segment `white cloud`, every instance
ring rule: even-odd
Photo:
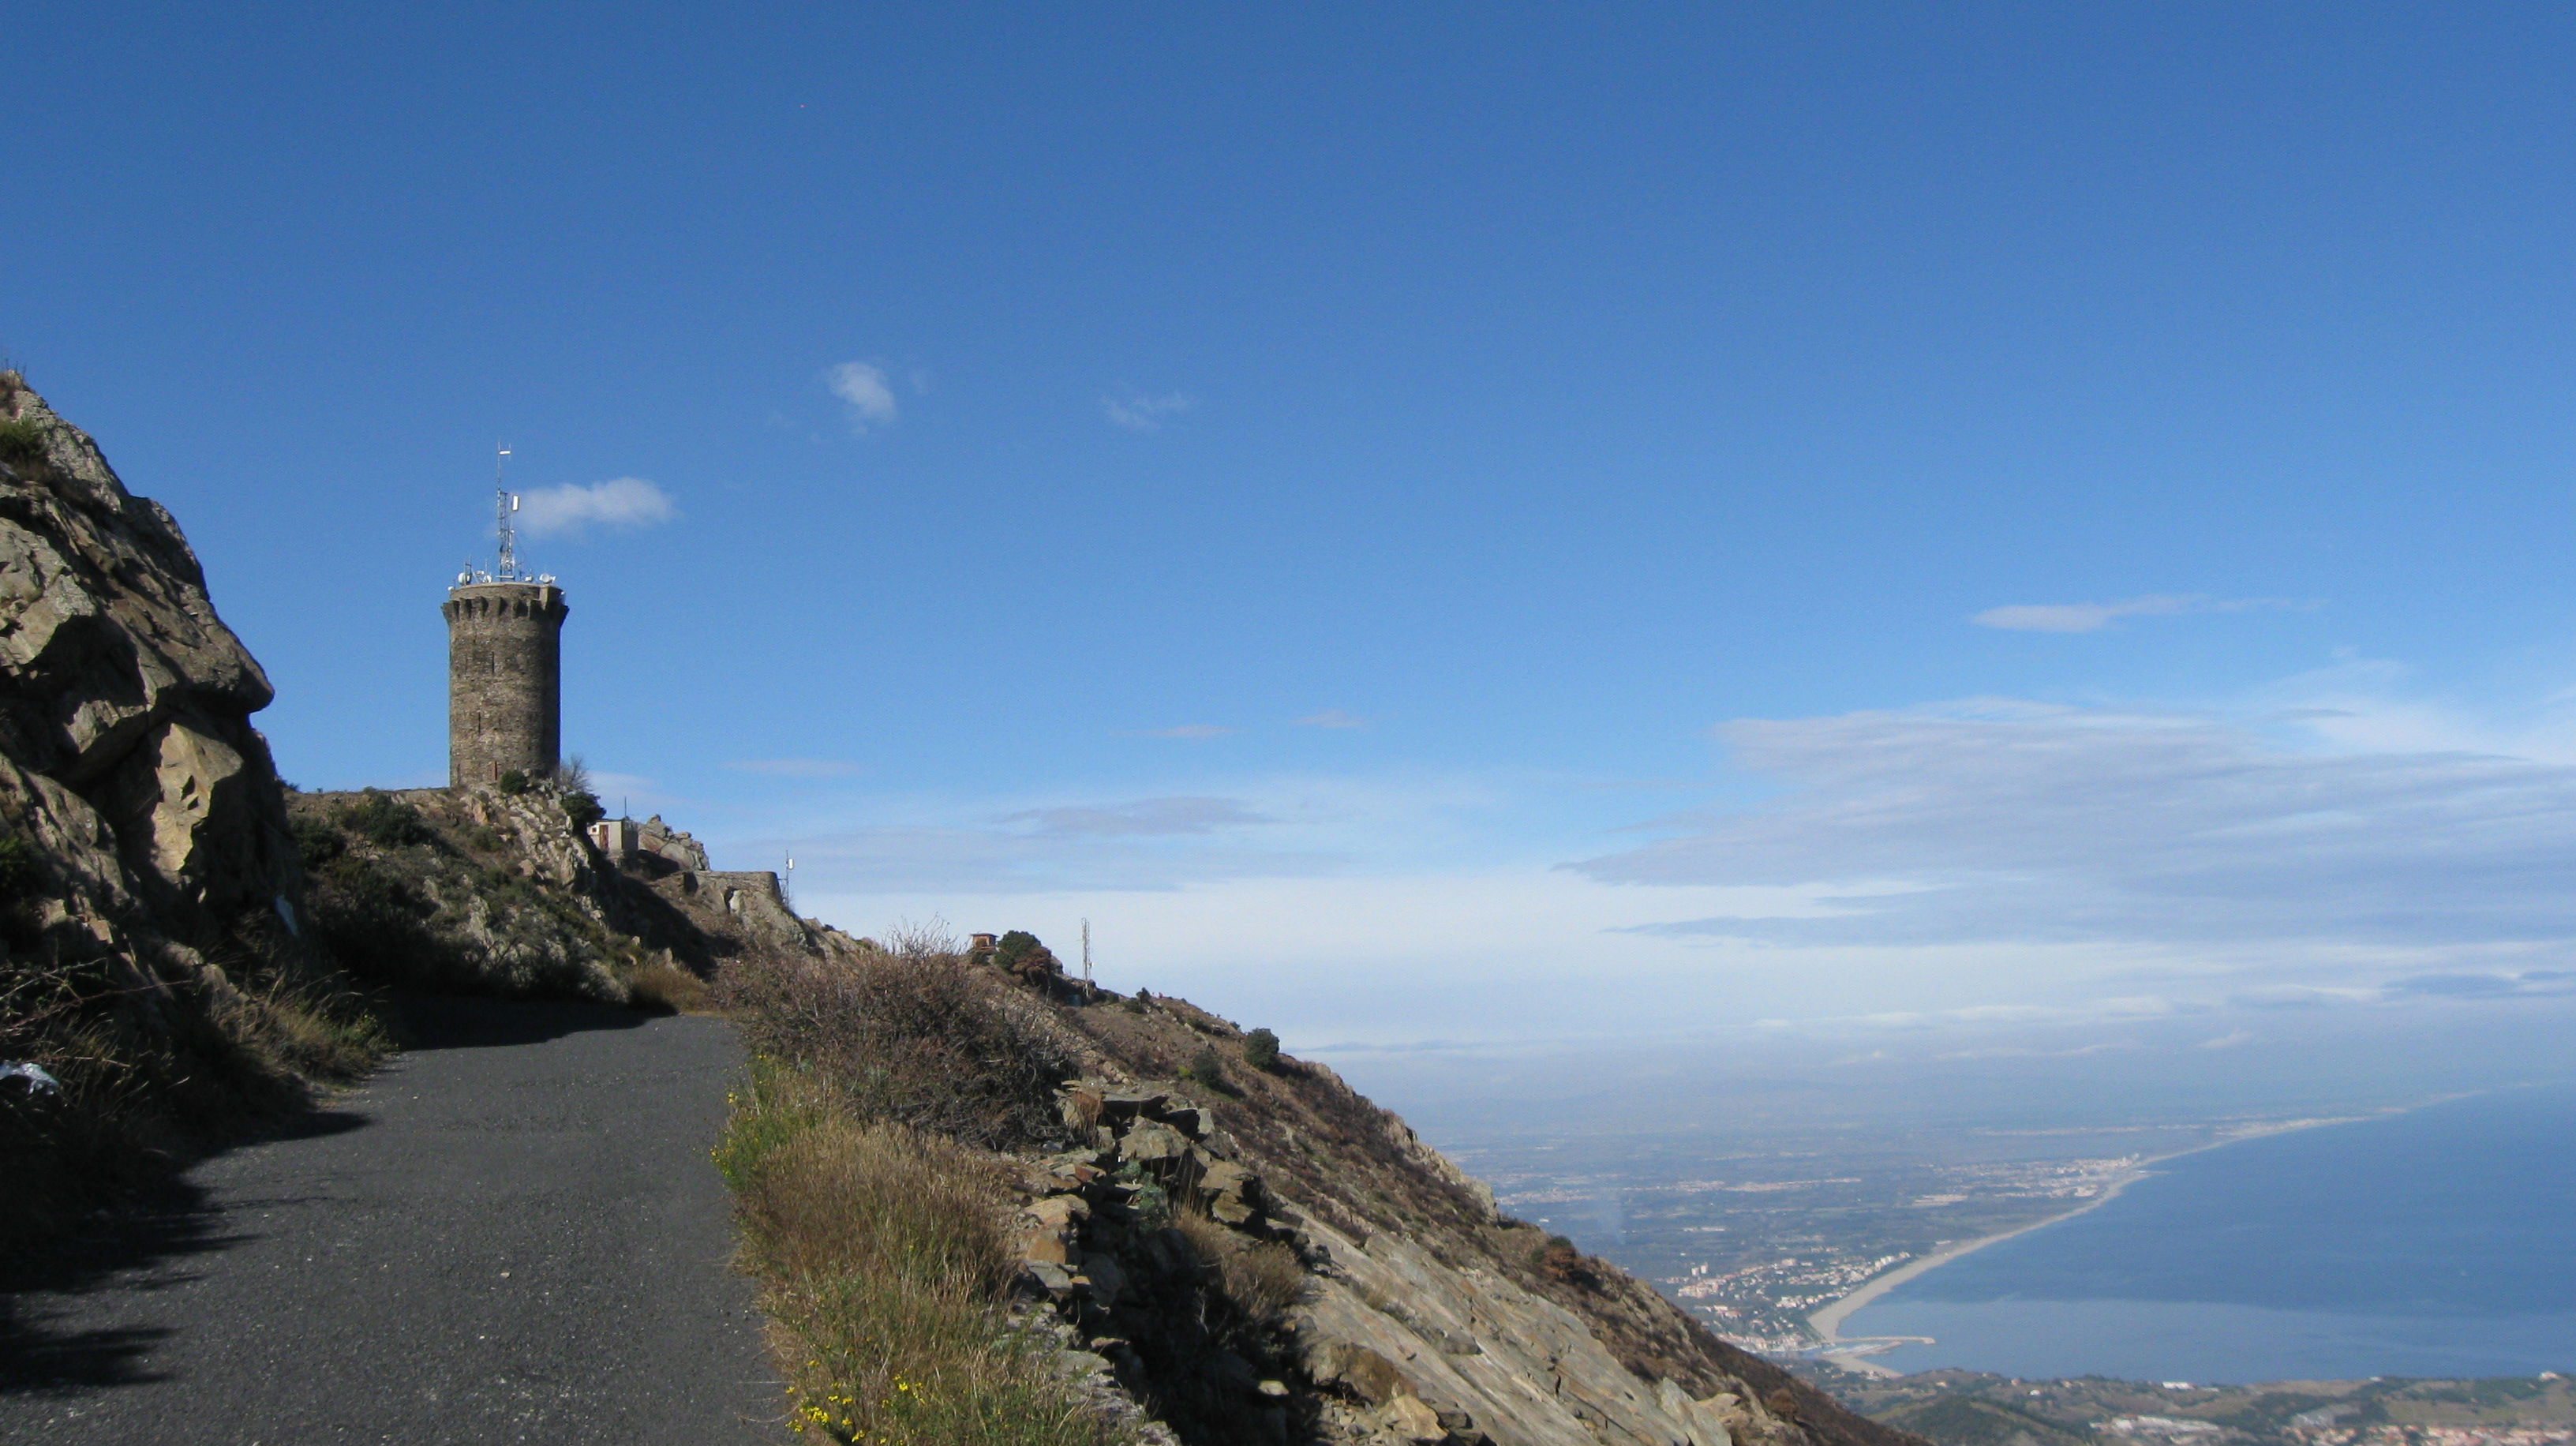
[[[856,775],[865,771],[860,765],[846,761],[802,758],[730,760],[721,765],[728,770],[802,779],[815,779]]]
[[[892,425],[898,419],[898,407],[886,373],[881,367],[861,361],[849,361],[834,366],[825,373],[826,384],[832,393],[846,404],[850,423],[855,431],[864,432],[871,425]]]
[[[899,915],[936,912],[964,929],[1025,928],[1052,942],[1077,936],[1081,919],[1091,919],[1104,983],[1181,992],[1222,1013],[1319,1038],[1410,1042],[1428,1037],[1499,1038],[1740,1027],[1749,1009],[1787,1010],[1820,977],[1837,977],[1834,963],[1804,969],[1794,989],[1718,963],[1704,944],[1604,932],[1606,927],[1647,922],[1672,905],[1739,910],[1802,906],[1789,890],[1637,891],[1535,866],[1444,873],[1355,871],[1350,858],[1250,851],[1221,836],[1194,842],[1193,869],[1224,861],[1231,876],[1203,875],[1178,887],[1117,889],[1066,876],[1071,869],[1144,866],[1152,840],[1029,838],[1022,845],[1058,861],[1018,875],[1053,887],[978,887],[953,870],[946,888],[919,877],[911,890],[894,873],[916,858],[901,841],[885,840],[887,872],[866,879],[814,877],[804,896],[822,917],[863,934]],[[811,845],[798,845],[799,877],[805,883]]]
[[[862,933],[897,915],[939,913],[965,927],[1028,927],[1053,941],[1094,920],[1105,982],[1171,989],[1307,1038],[1400,1041],[1818,1030],[1922,1042],[1921,1048],[2061,1049],[2152,1032],[2194,1062],[2261,1057],[2292,1035],[2432,1012],[2523,1017],[2576,1006],[2576,741],[2563,761],[2476,748],[2477,727],[2398,749],[2338,732],[2353,715],[2408,712],[2386,669],[2357,665],[2264,691],[2237,714],[2059,706],[2007,700],[1728,725],[1736,800],[1622,831],[1633,805],[1580,779],[1503,776],[1399,780],[1308,776],[1187,783],[1129,794],[946,799],[799,792],[757,835],[724,846],[748,860],[794,852],[809,908]],[[2242,1031],[2261,1035],[2258,1048],[2192,1048]]]
[[[2567,887],[2565,862],[2576,843],[2576,766],[2467,752],[2337,753],[2302,751],[2218,716],[2069,708],[1990,700],[1950,707],[1731,724],[1720,730],[1740,765],[1788,786],[1787,794],[1761,807],[1674,819],[1681,835],[1577,866],[1591,876],[1618,883],[1823,885],[1839,911],[1810,921],[1702,919],[1665,926],[1679,933],[1795,944],[2094,943],[2191,951],[2214,973],[2257,955],[2277,966],[2304,950],[2354,950],[2387,964],[2576,945],[2576,892]],[[2315,956],[2315,965],[2349,973],[2357,959]]]
[[[1157,397],[1130,392],[1123,395],[1104,396],[1102,402],[1106,416],[1113,424],[1132,431],[1151,432],[1160,430],[1166,418],[1177,416],[1193,408],[1196,401],[1187,395],[1176,392]]]
[[[1206,835],[1221,828],[1271,822],[1239,800],[1198,797],[1167,797],[1096,806],[1065,806],[1017,811],[1000,815],[995,822],[1032,824],[1032,833],[1061,837],[1091,837],[1187,834]]]
[[[1272,840],[1246,838],[1243,830],[1271,821],[1242,802],[1227,799],[1167,798],[1099,805],[1043,807],[988,815],[984,826],[934,822],[879,823],[760,842],[760,852],[793,849],[808,885],[824,890],[904,895],[923,893],[1010,896],[1056,891],[1165,891],[1200,882],[1247,877],[1292,878],[1344,871],[1350,860],[1308,834]]]
[[[1329,729],[1355,729],[1367,727],[1367,721],[1337,709],[1328,709],[1316,714],[1296,720],[1296,725]]]
[[[1970,620],[1979,626],[2007,630],[2061,633],[2097,632],[2122,617],[2235,612],[2263,609],[2314,607],[2281,599],[2221,599],[2200,595],[2150,595],[2117,602],[2000,606],[1978,613]]]
[[[517,527],[531,537],[580,536],[594,526],[619,530],[632,530],[668,522],[678,514],[670,498],[650,480],[622,477],[589,485],[563,484],[522,495]]]

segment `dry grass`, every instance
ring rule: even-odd
[[[840,1091],[819,1075],[763,1059],[750,1086],[739,1093],[716,1161],[737,1192],[745,1266],[761,1281],[775,1349],[789,1378],[794,1430],[837,1441],[956,1446],[1110,1446],[1121,1438],[1054,1368],[1052,1339],[1016,1331],[1006,1310],[1016,1262],[1002,1224],[1010,1192],[995,1160],[899,1123],[861,1119]]]
[[[1256,1331],[1273,1330],[1302,1296],[1307,1284],[1305,1269],[1295,1252],[1283,1243],[1253,1240],[1212,1218],[1195,1205],[1176,1212],[1173,1223],[1214,1277],[1214,1284],[1242,1321]]]
[[[670,1014],[708,1014],[718,1012],[712,991],[703,980],[665,958],[624,963],[614,972],[627,990],[630,1005],[644,1012]]]
[[[1005,1149],[1046,1141],[1062,1133],[1054,1102],[1056,1086],[1076,1068],[1052,1036],[998,994],[1004,985],[954,952],[920,953],[881,950],[835,961],[750,957],[727,967],[720,984],[754,1050],[831,1078],[855,1112],[988,1148]]]
[[[237,987],[223,990],[184,977],[159,988],[134,965],[106,959],[49,965],[15,954],[0,960],[0,1058],[35,1063],[60,1082],[55,1090],[0,1099],[0,1256],[37,1249],[97,1208],[134,1193],[204,1149],[305,1102],[308,1082],[352,1080],[374,1066],[391,1047],[383,1030],[358,1000],[315,969],[232,956],[222,961]]]

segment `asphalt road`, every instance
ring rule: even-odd
[[[236,1149],[194,1167],[168,1199],[100,1228],[75,1256],[0,1298],[0,1441],[296,1446],[306,1442],[715,1444],[783,1440],[784,1395],[763,1354],[750,1284],[725,1268],[732,1241],[725,1191],[708,1158],[740,1056],[728,1024],[574,1006],[442,1001],[418,1007],[411,1028],[420,1045],[287,1136]]]

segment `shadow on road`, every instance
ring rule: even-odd
[[[182,1261],[226,1251],[258,1237],[235,1228],[230,1216],[244,1206],[278,1203],[233,1201],[230,1210],[216,1207],[206,1190],[176,1175],[74,1237],[32,1258],[0,1261],[0,1395],[138,1385],[165,1379],[145,1361],[174,1332],[164,1328],[75,1329],[60,1323],[59,1299],[111,1287],[149,1293],[189,1279]],[[584,1031],[640,1028],[651,1016],[625,1009],[587,1004],[507,1001],[421,994],[395,994],[379,999],[378,1010],[405,1051],[530,1046]],[[364,1112],[325,1105],[296,1111],[199,1160],[215,1158],[246,1145],[347,1133],[372,1123]]]
[[[585,1003],[515,1001],[425,994],[396,994],[385,997],[377,1008],[404,1050],[501,1047],[542,1043],[581,1031],[640,1028],[656,1017],[632,1009]]]
[[[172,1177],[76,1237],[39,1253],[0,1264],[0,1396],[57,1389],[144,1384],[163,1377],[142,1367],[145,1356],[174,1332],[158,1328],[67,1330],[57,1325],[41,1298],[69,1296],[100,1288],[120,1273],[144,1271],[232,1248],[256,1237],[227,1229],[223,1212],[212,1207],[205,1189]],[[240,1144],[319,1137],[364,1128],[368,1118],[351,1110],[311,1109],[278,1120]],[[167,1288],[167,1276],[130,1287],[142,1290]]]

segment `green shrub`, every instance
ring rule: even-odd
[[[1532,1253],[1529,1263],[1540,1274],[1559,1281],[1575,1281],[1589,1278],[1588,1262],[1572,1241],[1563,1235],[1551,1234]]]
[[[1244,1055],[1247,1063],[1255,1069],[1267,1072],[1275,1068],[1280,1056],[1279,1039],[1269,1028],[1255,1028],[1245,1036]]]
[[[585,791],[571,791],[561,795],[561,802],[567,816],[576,828],[584,829],[605,818],[604,806],[595,794]]]
[[[1145,1231],[1157,1230],[1173,1223],[1173,1213],[1170,1196],[1160,1181],[1147,1172],[1140,1161],[1124,1161],[1115,1178],[1131,1188],[1126,1203],[1135,1216],[1135,1228]]]
[[[341,810],[338,821],[343,828],[381,847],[390,848],[426,843],[434,838],[433,832],[416,809],[377,790],[367,789],[358,802]]]
[[[49,464],[46,429],[30,418],[0,421],[0,461],[19,469],[41,468]]]
[[[530,787],[530,779],[523,770],[511,769],[503,772],[497,780],[498,791],[507,796],[517,796],[526,793]]]
[[[303,864],[308,871],[321,868],[342,855],[346,848],[346,840],[340,831],[322,820],[306,818],[293,821],[293,832]]]
[[[10,832],[0,835],[0,906],[14,905],[33,893],[39,880],[37,852],[31,841],[21,834]]]
[[[1238,1093],[1225,1079],[1220,1061],[1212,1046],[1203,1046],[1185,1067],[1184,1074],[1188,1080],[1215,1092],[1230,1095]]]

